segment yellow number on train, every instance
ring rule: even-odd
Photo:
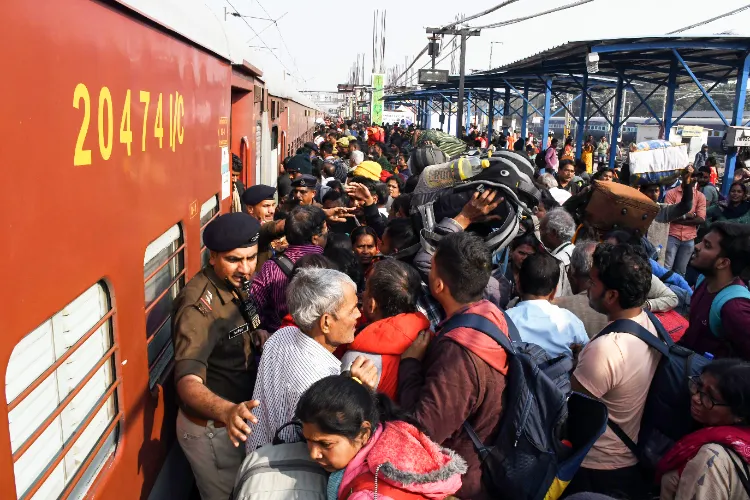
[[[178,124],[179,122],[178,139],[179,143],[182,144],[184,139],[184,126],[182,123],[182,117],[184,117],[184,100],[182,95],[179,95],[178,101],[179,107]]]
[[[131,91],[128,89],[126,93],[125,101],[121,121],[119,137],[120,142],[127,144],[127,155],[130,156],[131,152],[132,135],[130,119]]]
[[[103,159],[107,160],[110,158],[112,150],[113,132],[113,123],[112,104],[111,93],[107,87],[102,87],[99,96],[98,119],[98,132],[100,152]],[[105,104],[107,109],[107,132],[106,141],[105,143],[104,128],[104,118]]]
[[[146,145],[147,125],[148,113],[150,101],[150,92],[140,90],[140,102],[145,104],[143,118],[142,144],[142,151],[146,152]]]
[[[73,104],[74,108],[79,109],[79,103],[81,99],[83,100],[84,114],[83,119],[76,143],[74,157],[74,166],[91,165],[91,150],[83,149],[84,144],[90,120],[90,96],[87,88],[83,83],[79,83],[74,90],[74,95]]]
[[[154,128],[154,136],[159,139],[159,147],[162,148],[163,144],[163,138],[164,130],[163,132],[162,109],[162,95],[160,92],[158,100]]]

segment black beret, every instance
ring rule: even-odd
[[[227,252],[239,248],[249,247],[258,243],[260,224],[255,218],[245,213],[238,212],[221,215],[207,225],[203,234],[203,238],[205,245],[209,250],[219,252]]]
[[[302,174],[312,174],[312,164],[309,155],[299,154],[301,155],[296,155],[290,159],[286,166],[285,165],[286,170],[296,171]]]
[[[246,188],[242,196],[242,201],[248,206],[253,206],[260,203],[265,200],[273,200],[276,192],[276,188],[266,185],[260,184]]]
[[[294,179],[291,183],[292,188],[296,187],[313,188],[317,185],[317,179],[315,176],[307,174],[303,174]]]
[[[305,142],[303,146],[311,150],[317,152],[315,153],[319,152],[319,149],[317,145],[313,142]]]

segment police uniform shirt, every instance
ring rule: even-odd
[[[252,330],[243,317],[238,306],[233,301],[234,295],[226,284],[220,280],[211,267],[206,267],[192,278],[179,294],[173,306],[173,335],[175,350],[175,381],[187,375],[195,375],[201,378],[206,386],[215,394],[235,404],[251,398],[256,376],[256,367],[251,336]],[[183,410],[201,419],[205,416],[197,415],[183,404]]]

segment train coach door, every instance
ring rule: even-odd
[[[262,147],[262,122],[257,120],[256,124],[255,139],[256,152],[255,157],[255,180],[256,184],[261,184],[261,177],[262,167],[261,163],[262,159],[261,155]]]

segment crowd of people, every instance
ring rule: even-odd
[[[290,496],[286,498],[369,499],[455,498],[472,499],[506,498],[488,475],[485,453],[476,445],[496,443],[505,418],[521,411],[506,392],[518,374],[507,349],[485,332],[485,327],[541,348],[548,360],[568,359],[572,368],[564,375],[572,390],[605,404],[610,424],[593,444],[562,495],[572,498],[747,499],[750,493],[750,339],[745,329],[750,322],[750,203],[742,172],[724,200],[711,177],[711,159],[687,167],[674,186],[644,185],[639,188],[659,209],[646,235],[625,226],[602,234],[583,230],[578,205],[601,183],[627,182],[625,173],[603,167],[610,145],[587,138],[581,158],[575,158],[571,141],[538,150],[533,141],[502,134],[491,142],[473,126],[462,140],[438,131],[401,125],[381,126],[334,120],[320,126],[313,140],[284,160],[276,186],[244,186],[235,179],[233,213],[221,215],[205,228],[203,237],[211,262],[182,289],[173,314],[176,383],[180,406],[176,432],[204,500],[238,498],[243,460],[281,443],[307,442],[310,465],[325,471],[328,487],[317,496]],[[521,214],[525,228],[505,248],[491,249],[478,228],[493,221],[504,198],[496,188],[476,190],[454,216],[435,221],[429,242],[415,220],[414,191],[424,171],[425,148],[436,148],[448,159],[473,148],[517,151],[535,171],[533,182],[541,201]],[[689,391],[693,430],[674,443],[651,470],[619,434],[637,442],[650,388],[664,355],[631,333],[611,328],[627,320],[656,339],[664,331],[680,346],[707,360],[703,372],[679,382]],[[481,316],[481,327],[454,319]]]

